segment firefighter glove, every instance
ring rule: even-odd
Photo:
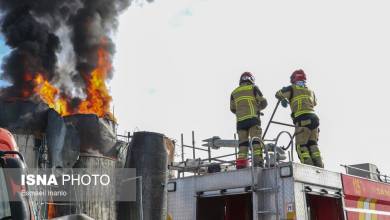
[[[287,108],[288,104],[288,101],[286,99],[282,99],[284,100],[281,100],[281,105],[285,108]]]

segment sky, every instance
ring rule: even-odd
[[[5,44],[3,36],[0,33],[0,60],[2,60],[5,55],[9,52],[9,49]],[[7,85],[7,83],[1,80],[0,81],[0,87]]]
[[[0,55],[2,58],[4,54],[5,55],[8,51],[8,49],[4,42],[4,40],[0,35]]]
[[[172,0],[160,1],[147,5],[135,5],[122,15],[119,29],[116,36],[117,50],[115,61],[116,72],[111,85],[116,114],[121,129],[131,131],[144,130],[160,132],[179,141],[182,132],[186,143],[191,145],[191,131],[195,130],[196,144],[200,145],[202,140],[216,135],[226,139],[232,139],[235,132],[235,117],[229,110],[230,93],[238,84],[240,74],[247,70],[255,74],[257,84],[270,103],[262,118],[262,127],[265,128],[276,102],[274,95],[277,90],[289,84],[289,77],[294,69],[303,68],[308,76],[308,86],[315,91],[319,104],[316,110],[321,120],[320,147],[326,168],[341,171],[340,164],[375,163],[383,172],[390,173],[388,127],[390,120],[387,88],[389,83],[390,33],[388,26],[390,18],[388,1],[333,0],[323,1],[300,0],[290,1],[226,0]],[[289,109],[278,109],[276,121],[291,122]],[[286,127],[274,126],[267,138],[272,138]],[[185,156],[192,157],[189,150]]]
[[[302,0],[290,1],[228,0],[162,0],[149,4],[137,2],[120,17],[120,25],[115,37],[117,47],[114,61],[115,73],[109,85],[113,98],[114,111],[119,123],[119,131],[155,131],[177,140],[180,146],[180,133],[184,134],[185,143],[191,145],[191,130],[195,131],[196,145],[200,146],[203,139],[215,136],[231,140],[235,132],[235,117],[229,110],[230,92],[237,87],[241,73],[247,70],[255,74],[257,84],[270,103],[261,118],[264,129],[277,102],[274,96],[277,90],[289,84],[289,78],[294,69],[303,68],[308,75],[308,86],[315,91],[319,104],[316,110],[321,120],[319,144],[326,168],[337,171],[342,170],[340,164],[374,163],[384,172],[390,174],[388,128],[390,121],[387,87],[389,83],[390,33],[388,26],[390,15],[387,10],[390,4],[385,0],[348,0],[340,1],[334,0],[322,1]],[[291,123],[289,109],[279,108],[275,120]],[[274,125],[266,138],[274,138],[279,131],[291,129]],[[222,149],[212,153],[216,155],[232,152]],[[0,56],[6,52],[0,39]],[[187,150],[185,157],[192,157],[191,152]],[[287,139],[283,138],[281,145],[287,145]]]

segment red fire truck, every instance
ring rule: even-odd
[[[293,153],[290,149],[288,158],[278,155],[275,146],[270,153],[273,158],[268,155],[266,157],[267,164],[265,168],[258,168],[252,167],[236,170],[233,161],[225,160],[223,155],[211,157],[210,149],[218,149],[222,147],[232,147],[238,145],[232,140],[223,140],[215,137],[205,140],[209,157],[204,159],[194,157],[171,165],[171,171],[178,171],[178,175],[168,181],[168,214],[175,220],[213,220],[217,219],[226,220],[277,220],[281,219],[298,220],[390,220],[390,179],[385,175],[380,174],[376,167],[371,164],[363,164],[347,166],[343,165],[346,169],[345,173],[335,172],[320,168],[293,162]],[[182,143],[182,148],[191,146]],[[281,158],[280,162],[274,159]]]
[[[19,152],[12,134],[8,131],[0,127],[0,219],[3,220],[12,219],[31,220],[35,219],[32,210],[31,202],[28,197],[24,196],[25,188],[20,184],[20,180],[21,174],[25,172],[26,166],[23,157]]]

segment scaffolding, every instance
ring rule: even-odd
[[[230,148],[232,152],[226,154],[215,156],[214,152],[220,148],[210,146],[211,141],[201,147],[195,145],[195,132],[192,131],[191,145],[185,144],[184,138],[184,134],[181,134],[180,150],[179,154],[181,161],[173,163],[169,166],[169,169],[177,171],[177,178],[184,177],[187,172],[191,175],[199,175],[205,172],[205,169],[216,167],[226,166],[226,168],[234,166],[238,155],[238,141],[235,133],[233,140],[222,140],[218,137],[214,137],[209,139],[203,140],[204,142],[216,140],[231,145],[234,143],[234,147],[230,146],[225,148]],[[262,140],[264,147],[264,152],[266,165],[269,167],[279,162],[277,156],[285,151],[288,156],[288,161],[294,161],[293,150],[292,150],[294,135],[287,131],[282,131],[273,139]],[[279,141],[282,135],[287,135],[290,140],[288,147],[278,147]],[[192,154],[190,158],[185,157],[185,149],[190,149]],[[200,152],[207,153],[207,158],[198,157]],[[253,156],[252,154],[248,160],[252,160]]]
[[[184,144],[184,134],[181,134],[181,138],[180,151],[181,161],[175,164],[171,164],[169,168],[172,170],[177,170],[177,178],[184,177],[186,173],[190,173],[193,175],[199,175],[202,168],[207,168],[215,166],[223,166],[221,165],[234,166],[238,155],[238,145],[239,145],[236,133],[233,140],[222,140],[218,137],[213,137],[209,139],[203,140],[203,142],[208,142],[208,144],[203,144],[201,148],[195,145],[195,132],[192,130],[192,136],[191,145]],[[268,166],[269,167],[278,163],[278,154],[287,153],[289,162],[294,162],[294,153],[293,148],[294,144],[294,140],[296,133],[292,133],[284,130],[277,134],[276,138],[270,139],[266,139],[267,132],[272,124],[280,125],[292,128],[296,128],[295,125],[280,122],[273,119],[280,104],[280,100],[276,105],[262,137],[253,137],[251,142],[255,139],[259,139],[264,147],[265,161]],[[212,155],[213,150],[219,149],[219,147],[212,147],[211,141],[213,144],[215,140],[218,140],[225,144],[229,145],[229,147],[234,149],[234,152],[228,154],[217,156]],[[287,135],[289,138],[289,144],[285,147],[278,147],[279,141],[282,135]],[[207,152],[207,158],[197,158],[197,151],[203,152]],[[185,149],[191,149],[192,154],[192,158],[185,158]],[[253,151],[251,150],[252,154],[248,160],[252,160],[253,156]],[[226,158],[233,158],[233,160]]]
[[[234,147],[234,153],[230,153],[225,155],[217,156],[213,157],[212,154],[213,150],[211,146],[203,147],[197,147],[195,144],[195,133],[196,132],[192,131],[191,140],[192,145],[185,144],[183,132],[180,137],[180,151],[179,155],[181,159],[181,161],[177,163],[169,165],[169,169],[178,171],[177,177],[184,177],[186,173],[191,173],[194,175],[200,175],[200,169],[209,167],[209,166],[218,164],[221,165],[233,165],[235,162],[235,160],[227,160],[224,158],[233,157],[237,158],[237,151],[238,151],[237,147]],[[192,153],[192,158],[185,158],[185,149],[190,149]],[[207,157],[202,159],[201,157],[197,158],[197,152],[207,153]],[[195,166],[189,167],[189,163]],[[233,137],[236,139],[236,136]],[[203,163],[207,162],[207,164]]]

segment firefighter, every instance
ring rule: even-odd
[[[248,167],[248,151],[250,138],[257,137],[261,138],[262,132],[260,120],[260,111],[266,108],[267,104],[267,100],[263,96],[260,90],[255,84],[254,76],[249,72],[244,72],[240,78],[239,86],[231,93],[230,104],[230,111],[235,114],[237,119],[237,131],[239,138],[239,153],[236,162],[237,169]],[[254,140],[253,144],[254,153],[253,166],[263,167],[262,143],[258,140]]]
[[[303,70],[299,69],[299,70],[294,71],[290,78],[291,85],[283,88],[276,93],[276,98],[280,100],[283,107],[287,107],[289,103],[292,112],[291,116],[296,127],[295,133],[296,145],[296,149],[299,157],[302,163],[319,167],[324,167],[320,152],[318,147],[319,129],[319,118],[315,113],[314,108],[317,104],[317,101],[314,92],[309,89],[306,85],[306,75]]]

